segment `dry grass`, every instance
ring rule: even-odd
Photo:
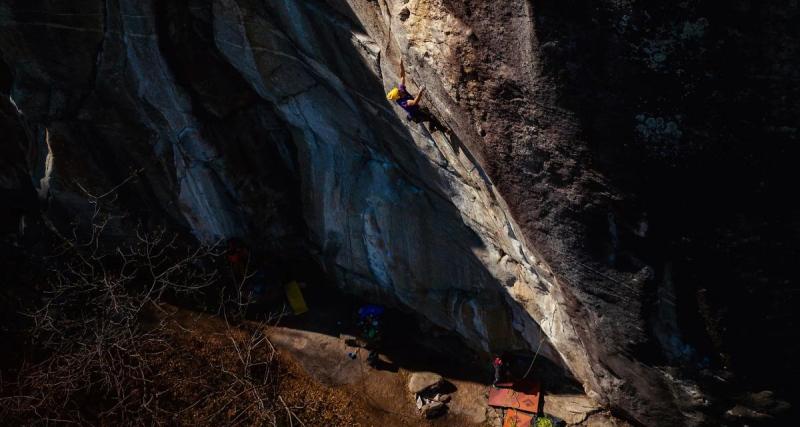
[[[189,244],[162,229],[146,230],[140,227],[133,236],[119,241],[104,236],[114,218],[108,213],[115,194],[111,191],[97,197],[86,191],[87,198],[95,213],[88,227],[76,225],[67,236],[50,226],[57,245],[44,259],[42,273],[33,285],[40,297],[24,315],[29,319],[29,346],[13,380],[0,377],[0,417],[6,424],[23,425],[34,423],[121,425],[169,424],[190,425],[257,425],[261,426],[356,425],[347,396],[314,383],[294,364],[281,358],[266,336],[270,321],[254,324],[242,321],[251,300],[244,286],[248,273],[226,287],[218,273],[226,267],[216,245]],[[203,315],[190,322],[178,322],[174,315],[181,311],[165,302],[207,299],[209,295],[217,295],[220,316]]]
[[[167,400],[178,402],[184,409],[179,415],[180,424],[199,425],[212,424],[237,425],[358,425],[350,396],[342,391],[328,388],[315,382],[292,360],[279,355],[266,337],[266,331],[269,325],[244,323],[235,328],[220,318],[196,315],[191,322],[173,322],[172,340],[178,344],[177,348],[183,354],[165,358],[166,371],[180,374],[171,374],[165,381],[173,386]],[[204,372],[204,376],[192,378],[190,386],[186,386],[187,373]],[[185,328],[186,323],[194,324],[195,328]]]

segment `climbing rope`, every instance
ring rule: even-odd
[[[522,379],[526,379],[531,372],[535,362],[537,358],[544,340],[545,339],[539,339],[539,344],[532,360],[526,372],[522,378]]]

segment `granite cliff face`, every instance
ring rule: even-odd
[[[410,309],[437,325],[455,331],[479,352],[536,349],[544,338],[541,353],[573,374],[592,399],[629,419],[647,425],[701,422],[726,410],[710,397],[740,367],[769,360],[764,354],[731,343],[737,334],[769,333],[750,342],[767,353],[788,338],[796,317],[791,312],[798,229],[796,208],[784,206],[797,139],[798,39],[790,23],[799,16],[797,4],[783,9],[740,1],[718,11],[692,2],[650,8],[623,1],[557,1],[346,0],[10,1],[0,4],[0,126],[3,132],[0,185],[12,209],[3,215],[3,233],[21,235],[20,218],[41,213],[58,226],[87,213],[79,185],[98,195],[126,181],[115,204],[132,218],[183,228],[202,240],[243,236],[252,247],[277,258],[311,253],[344,290]],[[426,103],[446,132],[410,122],[383,96],[397,81],[401,57],[407,66],[411,90],[427,87]],[[780,387],[779,375],[797,367],[777,362],[752,387]],[[735,314],[754,304],[776,316],[743,322]],[[796,344],[783,350],[796,357]]]

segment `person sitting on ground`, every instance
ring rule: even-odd
[[[387,95],[387,100],[395,102],[406,111],[408,120],[412,120],[416,122],[422,119],[423,113],[420,108],[419,103],[426,89],[422,87],[416,97],[412,96],[406,89],[405,70],[401,59],[400,66],[400,76],[401,80],[399,86],[392,89]]]

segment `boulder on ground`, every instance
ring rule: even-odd
[[[765,390],[760,392],[748,394],[741,403],[745,406],[766,414],[773,415],[783,414],[791,408],[791,404],[785,401],[776,398],[773,392],[768,390]]]
[[[441,375],[430,372],[418,372],[413,374],[412,374],[409,380],[408,388],[411,393],[419,394],[425,391],[432,390],[441,385],[445,381]]]
[[[424,405],[420,411],[422,415],[426,418],[433,418],[440,415],[445,412],[446,406],[444,403],[435,401],[430,401]]]
[[[623,420],[617,418],[613,416],[608,412],[599,412],[601,413],[596,413],[589,416],[584,425],[587,427],[631,427],[631,424]]]
[[[761,421],[772,418],[770,415],[760,412],[742,405],[737,405],[725,412],[725,418],[732,420],[743,420]]]
[[[544,402],[543,411],[562,419],[569,424],[577,424],[583,422],[592,413],[599,411],[601,409],[595,403],[586,396],[577,394],[573,395],[545,395]]]

